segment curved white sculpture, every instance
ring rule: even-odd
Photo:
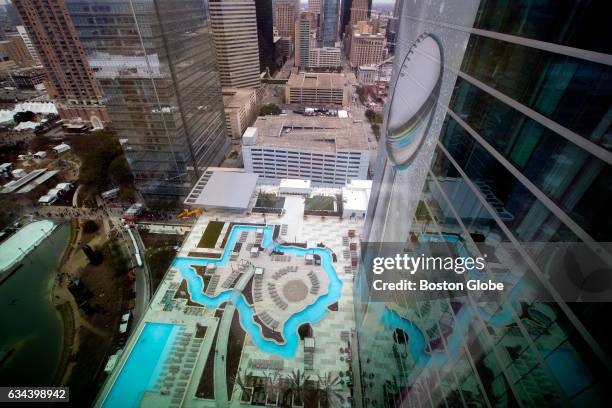
[[[400,71],[393,86],[386,122],[386,144],[387,154],[395,169],[401,170],[407,168],[415,158],[424,140],[433,117],[433,113],[438,100],[442,80],[443,66],[443,54],[440,41],[431,33],[423,33],[410,48],[402,63]]]

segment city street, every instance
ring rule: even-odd
[[[354,121],[361,121],[364,131],[368,139],[368,144],[370,155],[370,174],[372,173],[376,162],[378,151],[378,142],[371,128],[370,122],[368,120],[365,116],[365,111],[368,109],[362,105],[358,99],[352,103],[350,110],[350,115]]]

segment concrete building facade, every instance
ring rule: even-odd
[[[314,13],[315,15],[319,16],[321,12],[321,0],[308,0],[308,12]]]
[[[294,33],[295,9],[295,4],[288,2],[282,1],[284,2],[279,2],[274,5],[274,23],[276,28],[278,32],[281,37],[292,37],[293,39]]]
[[[308,67],[310,63],[309,59],[310,55],[310,50],[314,44],[315,40],[314,36],[316,35],[316,16],[314,13],[306,12],[302,12],[295,24],[294,40],[295,44],[294,48],[295,52],[294,65],[304,68]]]
[[[367,65],[378,64],[383,61],[385,45],[385,35],[368,33],[363,30],[358,29],[358,26],[353,26],[350,38],[349,59],[351,67],[355,68],[360,66]]]
[[[350,10],[350,19],[349,23],[352,25],[360,21],[368,21],[372,4],[372,0],[352,0]]]
[[[225,115],[225,120],[227,132],[233,146],[240,145],[241,137],[244,132],[253,122],[258,113],[257,94],[256,90],[252,89],[241,89],[223,88],[222,90]]]
[[[292,37],[277,37],[277,39],[275,42],[275,48],[278,48],[278,53],[282,59],[286,60],[286,59],[290,58],[294,50],[294,46],[293,42]]]
[[[310,180],[317,185],[344,185],[351,180],[367,178],[369,162],[369,153],[366,136],[361,125],[347,118],[309,117],[292,114],[286,117],[259,117],[254,125],[256,132],[248,132],[249,136],[243,140],[243,155],[245,171],[257,174],[263,179],[276,180],[289,178]]]
[[[320,106],[349,106],[350,102],[350,85],[347,79],[343,74],[329,73],[303,73],[292,73],[285,88],[286,95],[286,100],[288,104],[296,104]]]
[[[309,55],[309,61],[308,66],[311,68],[336,68],[341,66],[341,53],[340,48],[330,47],[325,47],[321,48],[314,48],[310,50]]]
[[[254,88],[260,85],[259,57],[256,10],[254,0],[210,0],[210,19],[221,83],[222,87],[239,88]]]
[[[359,67],[357,73],[357,79],[360,84],[372,84],[376,82],[378,75],[378,69],[376,65],[365,65]]]

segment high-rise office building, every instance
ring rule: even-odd
[[[102,90],[114,128],[122,143],[138,189],[147,199],[174,200],[188,192],[192,184],[206,167],[219,164],[228,151],[229,143],[225,128],[221,89],[207,5],[203,1],[181,0],[169,2],[141,1],[136,8],[131,0],[69,0],[69,9],[86,54]]]
[[[349,28],[350,20],[350,11],[352,4],[352,0],[341,0],[340,4],[339,19],[339,37],[342,41],[346,32]]]
[[[612,156],[609,132],[611,96],[609,75],[612,62],[610,42],[596,35],[606,6],[597,2],[576,2],[563,7],[530,1],[501,9],[495,1],[477,0],[452,3],[442,1],[403,3],[398,35],[394,77],[368,213],[362,241],[396,243],[409,252],[437,241],[458,257],[488,255],[486,278],[516,283],[505,291],[486,295],[478,291],[452,296],[443,291],[438,297],[398,290],[394,299],[375,299],[362,272],[356,280],[356,309],[363,402],[366,407],[471,406],[573,406],[604,407],[610,404],[610,363],[609,330],[601,323],[609,319],[610,303],[588,303],[594,292],[581,292],[582,303],[569,295],[563,283],[574,278],[547,264],[553,255],[542,251],[571,242],[582,243],[591,260],[610,266],[610,254],[599,242],[610,241],[612,196]],[[583,276],[576,285],[583,289],[591,279]],[[608,291],[609,285],[598,282],[596,292]],[[447,19],[439,19],[442,9]]]
[[[0,3],[0,39],[4,39],[5,35],[8,33],[14,33],[16,29],[16,26],[22,24],[14,6],[7,0]]]
[[[390,54],[395,54],[395,45],[397,33],[397,29],[399,24],[399,18],[401,11],[400,9],[402,2],[401,0],[396,0],[394,7],[393,15],[388,19],[387,27],[385,32],[387,45],[387,48]]]
[[[318,16],[321,12],[321,0],[308,0],[308,10],[306,11],[313,13]]]
[[[319,18],[320,20],[321,8],[322,0],[308,0],[308,4],[307,11],[312,13],[315,15],[316,19],[316,25],[318,31],[320,24]],[[317,34],[317,38],[319,36],[318,32]]]
[[[387,49],[388,49],[390,54],[395,54],[395,46],[397,34],[397,28],[399,24],[399,19],[394,17],[389,18],[387,28],[385,32],[386,41],[387,45]]]
[[[316,32],[316,16],[314,13],[306,12],[302,12],[295,24],[294,47],[294,54],[295,52],[294,62],[295,66],[305,68],[309,66],[309,59],[311,47],[315,39],[313,38]]]
[[[320,18],[319,16],[320,26],[320,30],[319,28],[321,43],[323,47],[334,47],[338,37],[339,7],[339,0],[322,0]]]
[[[351,25],[355,24],[360,21],[369,21],[370,12],[372,5],[372,0],[352,0],[350,8],[350,19],[349,21]]]
[[[271,74],[276,71],[274,36],[273,34],[274,30],[272,0],[255,0],[258,40],[260,67],[260,71],[263,72],[267,69],[269,69]]]
[[[253,89],[241,89],[222,88],[226,128],[232,144],[239,150],[240,146],[241,138],[244,132],[254,121],[258,113],[257,90]]]
[[[378,64],[382,62],[384,54],[385,42],[385,35],[374,33],[371,25],[362,21],[352,27],[349,37],[348,45],[349,53],[349,59],[351,67],[355,68],[364,65]]]
[[[59,0],[52,2],[41,0],[15,0],[14,4],[25,26],[43,64],[47,71],[47,78],[46,87],[49,95],[57,101],[59,114],[66,121],[79,121],[91,123],[92,127],[102,127],[108,120],[108,116],[102,102],[101,93],[93,75],[69,14],[64,0]]]
[[[256,9],[254,0],[209,0],[211,24],[219,72],[222,86],[230,88],[254,88],[262,84],[260,80]]]
[[[295,17],[295,6],[292,2],[283,1],[277,2],[274,6],[274,23],[279,35],[282,37],[293,37],[294,25]]]
[[[309,57],[308,66],[311,68],[337,68],[341,67],[341,53],[340,48],[330,47],[324,47],[320,48],[314,48],[310,49],[309,53]]]

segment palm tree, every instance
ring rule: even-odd
[[[294,398],[294,405],[300,406],[304,404],[303,403],[304,383],[309,380],[310,376],[305,376],[302,370],[297,369],[292,372],[290,378],[289,376],[291,390],[292,390]]]
[[[277,371],[272,372],[265,372],[264,375],[266,378],[266,390],[267,398],[272,397],[272,403],[275,404],[278,397],[279,386],[281,377]]]
[[[343,403],[344,399],[340,391],[339,377],[330,372],[328,372],[324,377],[318,376],[318,388],[320,397],[319,400],[321,406],[325,407],[329,407],[338,406],[338,403]]]
[[[243,375],[237,374],[234,379],[234,384],[238,386],[242,393],[241,400],[245,402],[250,402],[252,395],[252,389],[248,385],[248,381],[251,376],[250,372],[246,371]]]

